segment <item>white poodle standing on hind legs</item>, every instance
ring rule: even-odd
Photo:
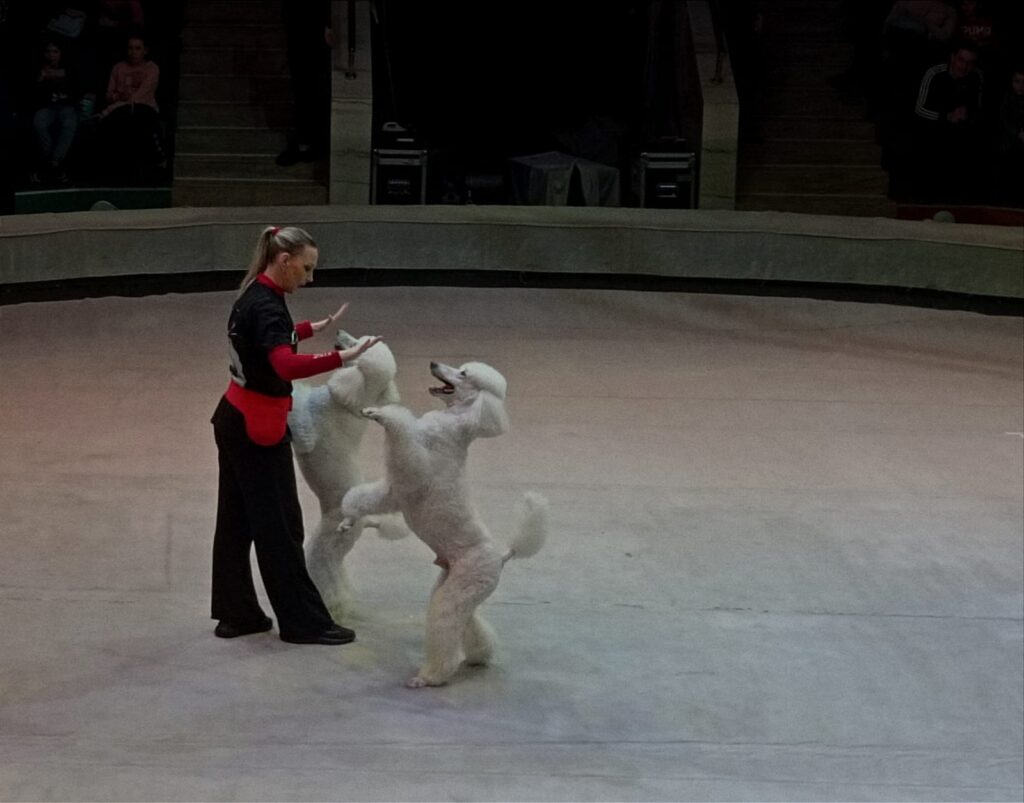
[[[359,448],[368,423],[361,411],[365,406],[398,403],[399,395],[395,384],[396,364],[391,350],[382,342],[371,347],[352,363],[335,370],[323,385],[295,383],[292,409],[288,418],[296,461],[304,478],[320,503],[320,519],[306,545],[307,568],[329,611],[338,622],[352,613],[353,596],[344,561],[365,527],[375,526],[383,537],[391,538],[407,536],[407,530],[394,521],[362,521],[344,533],[337,530],[342,517],[340,501],[346,492],[363,480],[357,460]],[[344,331],[339,331],[335,345],[339,348],[350,348],[359,341]]]
[[[343,498],[340,531],[350,530],[364,516],[400,512],[413,532],[435,552],[442,571],[431,597],[427,614],[425,663],[407,685],[415,687],[443,685],[457,670],[464,659],[470,665],[488,665],[496,648],[493,631],[478,613],[478,606],[495,590],[504,564],[512,557],[524,558],[535,554],[545,542],[547,527],[547,501],[538,494],[527,493],[516,537],[508,549],[502,550],[494,543],[470,500],[465,469],[469,446],[475,438],[500,436],[509,427],[505,408],[506,380],[487,364],[472,362],[457,368],[431,362],[431,373],[444,384],[429,391],[444,401],[445,407],[418,417],[400,405],[366,408],[362,414],[385,427],[386,478],[353,487]]]

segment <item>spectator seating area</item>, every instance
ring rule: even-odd
[[[180,27],[179,4],[150,0],[70,0],[66,2],[8,3],[3,22],[3,83],[12,117],[14,164],[10,172],[16,194],[16,211],[63,211],[87,207],[99,200],[111,200],[109,191],[99,198],[97,188],[139,189],[137,201],[115,202],[115,206],[169,206],[177,95]]]
[[[882,152],[882,165],[889,175],[889,198],[903,205],[953,204],[1004,207],[1024,207],[1024,3],[1012,0],[844,0],[844,31],[853,48],[849,68],[830,82],[847,103],[863,103],[867,118],[874,122]]]

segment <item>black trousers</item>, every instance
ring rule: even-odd
[[[250,565],[250,549],[255,545],[259,570],[282,635],[301,637],[319,634],[334,623],[307,571],[302,545],[304,536],[302,514],[298,499],[291,445],[287,440],[272,447],[258,446],[247,438],[242,414],[222,397],[212,419],[218,451],[219,471],[218,506],[213,551],[212,618],[237,623],[250,623],[265,616],[256,597]]]

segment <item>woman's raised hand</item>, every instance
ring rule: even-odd
[[[367,336],[360,339],[356,345],[350,348],[339,350],[343,364],[355,359],[372,346],[382,341],[384,338],[377,336]]]
[[[346,301],[335,313],[322,320],[310,323],[314,333],[318,333],[326,327],[333,325],[334,322],[341,318],[349,305]]]

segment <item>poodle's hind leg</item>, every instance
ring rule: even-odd
[[[464,634],[463,641],[463,648],[467,665],[477,667],[484,667],[491,664],[497,643],[494,631],[490,624],[481,617],[477,610],[471,617]]]
[[[340,508],[324,513],[312,537],[306,545],[306,561],[310,576],[319,591],[328,610],[336,621],[341,621],[352,613],[354,597],[344,563],[345,558],[361,535],[363,528],[362,522],[356,522],[354,526],[344,531],[338,531],[338,525],[342,518]]]
[[[463,656],[462,651],[470,624],[477,608],[493,591],[497,584],[500,564],[495,571],[485,576],[475,576],[465,571],[453,570],[444,577],[432,596],[428,611],[426,631],[425,662],[417,674],[406,684],[412,688],[443,685],[459,669]],[[474,627],[473,640],[486,632]]]

